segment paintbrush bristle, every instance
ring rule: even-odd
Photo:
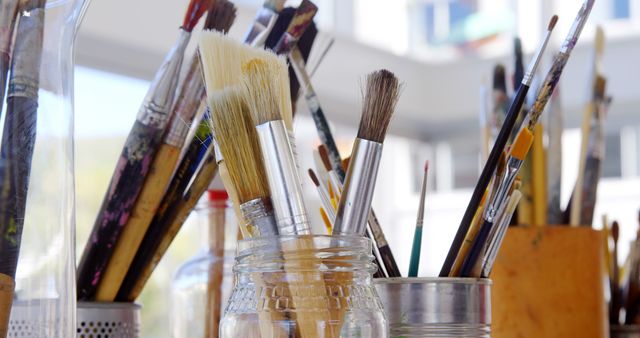
[[[557,23],[558,19],[558,15],[553,15],[549,22],[547,30],[550,31],[552,31]]]
[[[392,72],[382,69],[367,75],[362,114],[358,132],[358,138],[383,143],[392,116],[399,97],[400,87],[398,79]]]
[[[263,58],[268,57],[273,53],[245,45],[220,32],[212,30],[208,30],[201,33],[199,45],[199,51],[205,85],[208,93],[223,89],[227,86],[240,85],[242,76],[242,64],[247,61],[256,58]]]
[[[612,223],[611,230],[611,234],[615,244],[616,243],[617,243],[619,236],[619,225],[617,221],[613,221]]]
[[[500,64],[498,64],[494,67],[493,76],[493,89],[501,91],[506,92],[506,73],[504,65]]]
[[[215,133],[216,140],[227,167],[230,179],[237,192],[240,204],[250,200],[270,196],[258,138],[246,100],[246,93],[242,86],[232,86],[213,94],[208,101],[211,112],[210,122]]]
[[[229,1],[225,0],[215,0],[209,9],[204,25],[204,29],[220,31],[227,34],[236,17],[237,9],[234,4]]]
[[[182,27],[186,32],[191,32],[200,19],[204,14],[211,6],[211,2],[216,0],[191,0],[187,8],[183,22]]]
[[[254,59],[247,62],[242,66],[242,81],[247,92],[248,102],[255,124],[258,125],[268,122],[283,119],[281,107],[283,101],[282,96],[286,94],[282,92],[283,85],[280,83],[286,76],[287,68],[285,59],[272,54],[268,57]],[[290,96],[287,90],[286,97]],[[281,73],[285,73],[284,77]]]
[[[319,154],[323,164],[326,170],[329,171],[333,170],[331,164],[331,162],[329,158],[328,151],[326,145],[322,144],[324,145],[319,146],[318,149]]]
[[[604,50],[605,39],[603,27],[599,25],[596,28],[596,33],[594,41],[594,48],[597,54],[602,54]]]

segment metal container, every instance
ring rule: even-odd
[[[610,328],[610,338],[640,338],[640,325],[612,325]]]
[[[140,334],[140,306],[134,303],[78,302],[77,309],[76,338],[138,338]],[[53,319],[41,316],[34,312],[33,302],[16,302],[13,306],[9,326],[8,337],[38,337],[39,328],[47,324]],[[50,300],[39,300],[40,306],[46,308]]]
[[[491,329],[491,281],[487,279],[463,278],[391,278],[375,280],[377,292],[383,304],[390,329],[390,337],[490,337]]]

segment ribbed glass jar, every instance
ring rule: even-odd
[[[210,337],[217,337],[218,327],[222,312],[231,292],[233,285],[233,267],[238,228],[237,222],[229,205],[226,191],[210,190],[202,199],[196,207],[197,224],[201,231],[201,236],[202,243],[199,252],[179,267],[171,283],[171,314],[170,318],[171,337],[175,338]]]
[[[372,274],[376,268],[372,262],[371,241],[363,237],[310,235],[306,236],[288,236],[243,240],[238,245],[234,270],[236,283],[224,313],[220,328],[220,336],[230,338],[251,337],[387,337],[388,328],[383,309],[373,284]]]
[[[487,279],[465,278],[390,278],[386,279],[376,279],[376,288],[383,304],[389,321],[390,337],[456,337],[489,338],[491,333],[491,281]]]

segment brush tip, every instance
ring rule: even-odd
[[[611,230],[611,234],[614,241],[616,243],[619,237],[619,225],[617,221],[613,221],[612,223]]]
[[[183,29],[188,32],[191,32],[200,19],[204,14],[211,6],[213,0],[191,0],[189,4],[183,21],[182,28]]]
[[[383,143],[392,116],[399,96],[400,86],[398,78],[391,72],[385,69],[381,69],[372,73],[367,76],[366,80],[364,100],[362,115],[358,132],[358,138]]]
[[[494,90],[498,90],[506,92],[506,71],[504,65],[500,64],[496,64],[494,68],[493,73],[493,88]]]
[[[594,45],[596,52],[596,53],[600,54],[603,52],[604,48],[605,41],[604,31],[602,27],[603,26],[598,25],[596,28],[596,33],[595,38]]]
[[[557,23],[558,19],[558,15],[553,15],[548,25],[548,31],[552,31],[555,27]]]
[[[320,184],[318,178],[315,173],[312,169],[308,169],[308,173],[312,181],[317,188]]]
[[[331,163],[329,159],[328,151],[325,145],[324,144],[320,146],[319,145],[318,150],[321,159],[326,171],[331,171],[332,169]]]
[[[228,32],[236,17],[237,9],[234,4],[229,1],[225,0],[218,0],[212,1],[205,21],[204,28],[210,30],[214,30],[226,33]]]
[[[424,172],[428,172],[429,166],[429,160],[426,160],[424,166]]]

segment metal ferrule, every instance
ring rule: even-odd
[[[542,42],[541,46],[538,48],[537,52],[532,59],[527,70],[521,82],[523,85],[530,86],[532,82],[533,78],[541,60],[543,54],[545,50],[551,35],[551,31],[547,30]]]
[[[273,50],[277,52],[277,54],[287,54],[293,50],[293,49],[297,44],[299,40],[299,39],[294,36],[290,33],[289,32],[285,32]]]
[[[278,17],[278,13],[269,8],[262,7],[258,12],[249,30],[245,35],[244,39],[244,43],[255,47],[259,47],[263,46],[267,38],[270,33],[276,22]]]
[[[179,38],[171,50],[167,55],[150,86],[138,114],[137,118],[142,124],[161,129],[165,128],[169,120],[174,99],[180,70],[184,56],[185,49],[191,36],[191,33],[181,29]]]
[[[377,142],[357,138],[355,142],[352,155],[338,209],[333,234],[342,235],[364,235],[371,207],[376,178],[382,152],[382,144]]]
[[[19,2],[18,0],[4,0],[0,2],[0,23],[2,23],[2,27],[0,27],[0,53],[3,53],[9,55],[11,51],[10,47],[13,33],[13,27],[16,21],[16,14]]]
[[[27,97],[37,99],[38,93],[42,52],[45,10],[42,8],[36,8],[29,11],[29,14],[21,16],[18,24],[11,67],[7,97],[18,96]]]
[[[510,157],[507,164],[506,174],[502,178],[500,184],[499,184],[495,194],[492,193],[489,206],[485,212],[484,218],[485,220],[493,223],[499,215],[499,210],[501,205],[504,204],[507,199],[510,188],[514,181],[521,166],[524,161],[511,157]]]
[[[560,53],[570,54],[573,49],[574,48],[588,18],[595,1],[596,0],[585,0],[574,21],[567,36],[560,49]]]
[[[262,237],[271,236],[278,236],[278,229],[275,221],[273,209],[271,202],[269,198],[256,198],[240,205],[240,209],[243,217],[248,225],[255,227],[258,231],[257,235]]]
[[[498,253],[502,242],[505,236],[507,228],[508,228],[512,214],[505,214],[506,205],[504,207],[499,218],[497,226],[492,227],[492,235],[489,237],[488,246],[482,261],[482,265],[481,276],[485,278],[489,276]]]
[[[180,93],[174,103],[173,111],[174,112],[170,127],[165,137],[165,143],[177,147],[181,147],[184,143],[194,117],[203,101],[205,94],[205,90],[201,72],[200,64],[196,57],[192,61],[182,87],[179,92]]]
[[[280,235],[303,235],[310,234],[310,227],[304,202],[301,185],[287,130],[282,120],[275,120],[258,125],[256,128],[264,161],[274,212]]]

